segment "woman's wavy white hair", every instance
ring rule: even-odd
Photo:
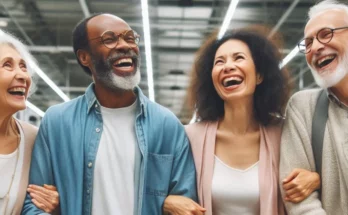
[[[28,73],[32,79],[35,72],[34,68],[37,67],[37,62],[35,58],[31,55],[27,47],[17,38],[11,34],[0,29],[0,46],[3,45],[8,45],[16,50],[20,55],[26,63]],[[33,92],[35,87],[34,81],[33,80],[30,89],[29,94],[30,96]]]
[[[313,6],[309,9],[308,15],[309,19],[311,19],[321,13],[328,10],[344,10],[346,13],[348,18],[348,5],[341,3],[335,0],[324,0]],[[346,20],[347,22],[348,24],[348,20]]]

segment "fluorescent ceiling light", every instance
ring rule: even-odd
[[[40,109],[28,101],[26,101],[26,104],[28,108],[29,108],[41,117],[43,117],[45,113]]]
[[[0,20],[0,27],[7,27],[8,26],[8,22],[4,20]]]
[[[90,13],[88,7],[86,3],[86,0],[79,0],[80,5],[82,10],[85,17],[89,17],[90,15]]]
[[[218,35],[218,39],[221,39],[225,33],[228,27],[233,16],[235,10],[239,1],[240,0],[231,0],[230,4],[225,16],[223,23],[221,27]]]
[[[29,64],[29,65],[50,87],[62,98],[65,102],[70,100],[68,96],[50,79],[34,62],[31,61],[27,63]]]
[[[282,61],[279,66],[281,67],[279,68],[282,68],[288,63],[298,54],[299,50],[297,46],[282,60]]]
[[[147,0],[141,0],[142,10],[143,25],[144,37],[145,46],[146,62],[147,73],[148,87],[149,98],[151,101],[155,101],[154,87],[153,78],[152,54],[151,49],[151,45],[150,28],[149,19],[148,8],[148,4]]]

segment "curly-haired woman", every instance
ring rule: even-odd
[[[193,75],[190,92],[199,122],[186,126],[186,130],[189,138],[194,156],[197,174],[197,183],[200,205],[184,197],[170,196],[165,201],[164,210],[172,214],[192,214],[221,215],[225,214],[262,215],[273,215],[284,214],[284,210],[278,184],[278,170],[280,138],[282,123],[282,118],[288,97],[289,92],[288,77],[279,67],[281,56],[276,46],[258,31],[251,29],[236,29],[225,34],[223,38],[216,40],[215,34],[203,45],[197,54],[193,69]],[[305,198],[309,194],[301,195],[308,186],[310,193],[317,189],[320,182],[318,174],[303,170],[299,170],[301,174],[300,186],[296,186],[291,176],[283,183],[295,185],[289,186],[287,200],[294,201]]]

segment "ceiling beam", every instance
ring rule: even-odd
[[[299,2],[301,0],[294,0],[292,4],[291,4],[283,15],[279,20],[275,26],[273,28],[270,33],[268,37],[271,38],[279,29],[283,23],[287,20],[289,16],[292,12],[296,6]]]

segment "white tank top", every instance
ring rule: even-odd
[[[259,185],[258,166],[258,162],[254,164],[248,168],[244,170],[235,169],[229,166],[222,161],[215,155],[215,162],[212,183],[212,206],[214,215],[260,215]]]

